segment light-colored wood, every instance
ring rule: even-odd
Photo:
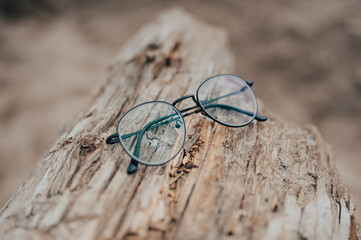
[[[187,137],[183,152],[171,162],[161,167],[141,167],[135,175],[126,175],[126,169],[130,159],[118,144],[110,146],[105,144],[105,138],[115,131],[117,122],[122,114],[133,106],[145,101],[156,100],[170,101],[189,93],[194,93],[199,84],[207,77],[215,74],[233,71],[233,58],[228,48],[227,35],[222,29],[217,29],[197,20],[180,10],[172,10],[163,14],[154,22],[146,26],[121,49],[112,67],[110,78],[86,110],[77,117],[59,136],[49,152],[0,212],[0,236],[4,239],[217,239],[356,239],[356,227],[353,200],[341,183],[331,151],[314,126],[298,126],[283,120],[261,107],[261,112],[269,116],[269,120],[264,123],[255,122],[244,128],[228,128],[215,123],[199,114],[186,119]]]

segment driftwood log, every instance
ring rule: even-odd
[[[26,181],[2,209],[0,213],[0,239],[357,239],[353,200],[341,183],[332,153],[314,126],[298,126],[285,121],[262,108],[260,112],[269,116],[269,120],[263,123],[257,122],[242,128],[228,128],[215,123],[199,114],[186,119],[187,137],[183,152],[171,162],[161,167],[149,167],[141,166],[135,175],[127,175],[126,170],[130,159],[119,145],[105,145],[105,138],[116,130],[116,124],[123,113],[143,101],[158,100],[171,101],[188,93],[194,93],[199,84],[212,74],[233,72],[233,58],[228,48],[226,33],[193,18],[180,10],[172,10],[163,14],[154,22],[147,25],[124,45],[114,61],[109,79],[86,109],[58,136],[57,140]]]

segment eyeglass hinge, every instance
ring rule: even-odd
[[[254,82],[255,81],[249,80],[245,82],[247,83],[247,86],[248,84],[251,88],[253,86]]]

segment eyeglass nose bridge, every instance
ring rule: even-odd
[[[191,98],[192,98],[192,99],[197,106],[200,107],[200,105],[198,101],[193,94],[189,94],[187,95],[177,99],[174,101],[173,101],[172,105],[174,106],[178,103],[186,99]]]

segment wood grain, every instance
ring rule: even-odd
[[[314,126],[298,126],[287,122],[261,107],[260,112],[270,117],[266,123],[254,122],[245,128],[228,128],[215,123],[201,115],[186,118],[187,137],[183,152],[168,164],[160,167],[141,167],[135,175],[126,175],[126,169],[130,160],[119,144],[110,146],[105,144],[105,138],[114,132],[120,116],[136,104],[152,100],[164,100],[169,102],[188,93],[193,93],[204,79],[218,73],[233,72],[233,57],[229,50],[227,34],[221,29],[210,26],[177,9],[165,12],[153,22],[145,26],[125,44],[116,57],[108,80],[86,109],[58,136],[57,140],[29,177],[0,212],[0,236],[4,239],[357,239],[353,200],[341,183],[332,153]]]

